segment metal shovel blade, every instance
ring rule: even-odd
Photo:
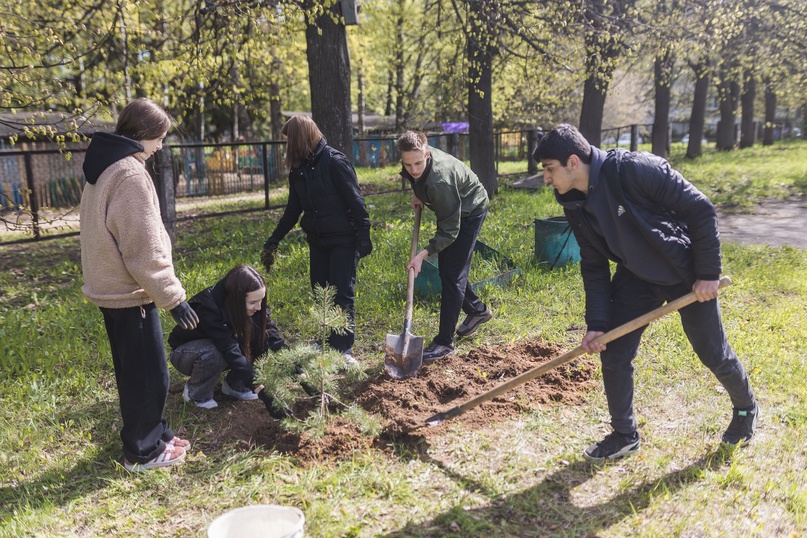
[[[395,379],[404,379],[415,376],[418,372],[422,365],[423,345],[424,341],[423,337],[415,336],[407,331],[399,335],[387,334],[385,344],[385,357],[384,364],[386,373],[391,377]]]
[[[406,302],[403,332],[399,335],[387,334],[385,344],[385,356],[384,363],[387,374],[394,379],[403,379],[415,376],[418,372],[422,365],[423,345],[423,337],[413,336],[410,331],[412,324],[414,283],[415,279],[415,269],[409,267],[406,297]],[[417,247],[422,209],[418,206],[415,210],[415,217],[410,254],[410,260],[414,257],[417,251]]]

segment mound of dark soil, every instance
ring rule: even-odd
[[[442,433],[448,422],[435,426],[426,426],[426,418],[461,404],[561,354],[562,349],[536,341],[525,341],[501,346],[481,346],[462,356],[451,356],[431,364],[425,364],[416,377],[405,380],[394,380],[382,373],[368,380],[358,389],[357,403],[384,422],[384,430],[379,439],[364,435],[353,425],[334,417],[323,437],[317,439],[284,431],[277,422],[269,417],[260,402],[240,402],[222,405],[209,419],[214,423],[215,438],[207,440],[208,450],[233,441],[272,448],[298,458],[303,462],[333,458],[348,457],[352,451],[377,447],[383,450],[392,441],[399,443],[414,443]],[[560,401],[571,403],[579,401],[594,384],[592,377],[597,366],[592,359],[583,357],[544,374],[468,411],[453,419],[472,429],[484,429],[518,415],[521,411]],[[304,403],[294,408],[295,415],[303,417],[311,403]],[[171,392],[182,392],[180,385]]]

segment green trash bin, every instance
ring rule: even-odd
[[[542,262],[548,264],[550,270],[580,261],[579,245],[565,216],[534,220],[535,232],[535,257]]]
[[[474,258],[478,257],[482,259],[496,260],[502,272],[496,275],[478,282],[471,283],[471,288],[476,292],[489,285],[504,286],[521,273],[511,260],[496,250],[477,239],[474,250]],[[441,293],[442,286],[439,274],[438,256],[434,255],[426,258],[421,267],[421,271],[415,279],[414,290],[418,295],[425,296]]]

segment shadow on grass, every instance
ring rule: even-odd
[[[16,482],[0,487],[0,521],[15,519],[21,512],[38,510],[46,506],[65,506],[74,500],[85,497],[93,492],[106,488],[110,481],[120,478],[122,467],[114,466],[113,461],[121,459],[119,443],[108,443],[94,456],[74,461],[72,467],[57,466],[45,472],[33,480]]]
[[[490,490],[475,480],[464,477],[449,469],[441,462],[427,456],[427,444],[417,449],[417,455],[426,463],[437,466],[448,476],[468,489],[484,495],[491,495],[491,505],[481,508],[468,509],[459,504],[431,520],[417,524],[409,524],[398,530],[382,536],[393,538],[432,537],[516,536],[520,537],[543,536],[595,536],[617,524],[624,519],[647,508],[658,495],[668,495],[702,480],[706,472],[719,468],[731,458],[731,451],[719,448],[684,468],[634,486],[616,495],[605,498],[600,503],[580,507],[573,499],[573,490],[593,477],[602,467],[582,460],[560,468],[534,486],[515,494],[503,496],[492,496]]]
[[[0,522],[14,519],[27,512],[34,512],[49,506],[63,507],[78,499],[91,497],[93,493],[103,490],[111,483],[130,474],[122,465],[123,459],[118,431],[103,427],[118,420],[118,400],[98,401],[86,407],[65,409],[51,420],[53,424],[79,423],[88,425],[87,429],[93,433],[93,440],[86,443],[98,445],[98,451],[78,458],[67,448],[57,448],[56,444],[45,447],[26,446],[21,450],[38,450],[48,455],[37,458],[44,471],[28,479],[4,479],[0,491]],[[57,437],[51,443],[59,443]]]

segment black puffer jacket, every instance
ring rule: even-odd
[[[253,365],[243,352],[239,344],[225,307],[225,295],[224,280],[222,279],[213,286],[198,293],[188,301],[199,317],[199,323],[195,329],[187,330],[178,325],[170,333],[168,341],[171,348],[175,349],[185,343],[193,340],[210,339],[222,354],[229,367],[246,385],[251,390],[255,389]],[[258,314],[253,315],[251,319],[252,324],[250,353],[254,360],[269,350],[277,351],[284,347],[285,343],[270,315],[270,308],[266,306],[267,327],[263,345],[260,345],[259,331],[257,322]]]
[[[289,198],[284,213],[268,241],[279,243],[294,226],[302,214],[299,225],[306,232],[308,243],[327,248],[340,247],[355,247],[358,239],[365,238],[369,241],[369,215],[352,165],[344,154],[326,144],[326,140],[322,138],[311,158],[301,166],[291,170],[289,176]]]
[[[592,163],[587,196],[575,190],[557,196],[581,247],[581,268],[586,294],[586,320],[590,330],[607,331],[610,308],[610,260],[617,262],[641,278],[662,285],[685,283],[690,286],[696,279],[717,280],[721,272],[721,254],[716,212],[710,200],[662,158],[648,153],[638,153],[617,149],[606,152],[592,147]]]

